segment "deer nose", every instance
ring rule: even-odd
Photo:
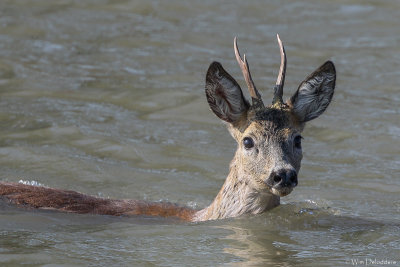
[[[297,186],[298,182],[297,176],[297,172],[293,170],[287,169],[282,169],[275,172],[275,171],[272,172],[269,178],[270,183],[268,184],[272,184],[272,186],[290,187],[294,187]]]

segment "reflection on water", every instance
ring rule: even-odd
[[[388,249],[387,239],[392,241],[389,246],[398,247],[399,243],[394,236],[398,235],[400,224],[396,222],[386,223],[378,221],[351,217],[335,214],[331,209],[309,208],[304,208],[305,202],[292,205],[283,205],[272,213],[252,218],[251,222],[247,219],[238,219],[220,227],[234,231],[226,237],[230,245],[225,252],[238,256],[241,260],[238,265],[245,263],[250,266],[260,266],[264,265],[283,266],[300,263],[305,266],[334,266],[348,264],[359,257],[370,258],[380,258],[375,255],[385,255],[383,259],[397,259],[398,251]]]
[[[222,4],[212,0],[199,2],[153,1],[34,1],[21,0],[0,2],[0,179],[11,181],[35,181],[48,186],[71,189],[105,197],[165,200],[200,208],[209,204],[222,184],[235,148],[234,141],[208,108],[203,91],[205,71],[212,60],[220,61],[243,85],[242,76],[234,58],[232,43],[234,35],[238,37],[251,66],[254,79],[266,102],[270,99],[280,61],[275,36],[278,32],[285,43],[288,60],[285,96],[290,96],[304,77],[327,59],[334,60],[338,73],[337,88],[332,104],[324,115],[308,125],[304,133],[304,158],[298,188],[283,200],[284,204],[267,214],[198,224],[186,224],[152,218],[116,218],[31,211],[9,206],[0,200],[0,264],[24,264],[88,265],[105,266],[113,265],[214,266],[218,265],[281,266],[341,266],[367,258],[399,261],[400,177],[400,139],[399,112],[400,56],[399,42],[398,1],[339,2],[325,1],[234,1]]]

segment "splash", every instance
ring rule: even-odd
[[[26,185],[37,186],[44,186],[44,185],[36,181],[32,180],[31,181],[23,180],[22,179],[18,181],[18,183]]]

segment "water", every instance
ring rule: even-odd
[[[304,156],[299,184],[292,194],[284,198],[280,207],[261,215],[201,223],[186,223],[155,218],[116,218],[104,216],[77,215],[21,209],[0,202],[0,265],[61,266],[188,266],[267,266],[349,266],[383,260],[400,262],[400,140],[400,47],[399,1],[229,1],[71,1],[19,1],[0,2],[0,179],[4,181],[33,180],[50,187],[65,188],[106,197],[172,201],[196,208],[204,207],[210,203],[224,181],[236,145],[224,127],[209,110],[204,95],[205,72],[213,59],[222,62],[226,69],[243,84],[242,76],[234,58],[232,45],[234,36],[238,36],[239,45],[249,60],[255,82],[266,102],[270,102],[279,64],[279,51],[274,35],[279,33],[286,47],[288,62],[285,96],[289,97],[303,79],[327,59],[334,60],[338,73],[337,87],[333,102],[325,114],[308,124],[304,134]]]

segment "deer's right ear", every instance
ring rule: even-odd
[[[217,62],[213,62],[208,69],[206,76],[206,83],[205,90],[208,103],[212,111],[221,119],[235,126],[244,118],[245,118],[250,105],[244,97],[241,89],[237,82],[224,70],[221,64]]]

